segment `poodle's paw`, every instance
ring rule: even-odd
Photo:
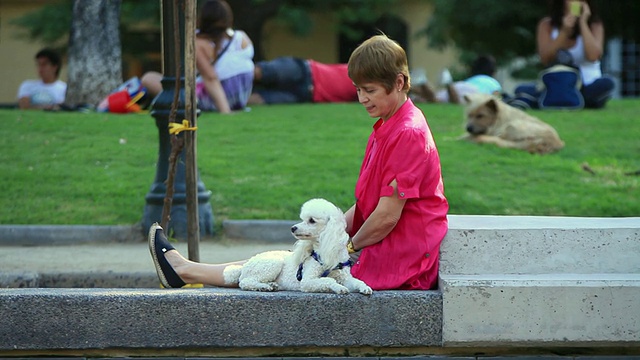
[[[273,282],[269,283],[266,283],[256,289],[258,291],[271,292],[278,291],[278,289],[279,289],[277,284]]]
[[[346,287],[342,285],[335,283],[337,284],[332,285],[331,288],[332,291],[337,294],[346,294],[350,293],[350,290]]]
[[[270,292],[277,291],[278,289],[278,285],[274,282],[263,283],[259,282],[252,282],[240,281],[239,287],[243,290],[255,291]]]
[[[361,294],[366,295],[370,295],[374,292],[373,291],[370,287],[365,284],[363,284],[357,288],[357,291]]]

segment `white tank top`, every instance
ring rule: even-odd
[[[222,80],[244,73],[253,73],[254,69],[254,64],[253,60],[254,52],[254,48],[252,44],[242,49],[242,43],[244,32],[240,30],[235,30],[236,34],[232,37],[231,42],[228,48],[219,58],[215,64],[215,69],[221,81]],[[221,50],[227,45],[228,41],[224,41],[221,45]]]
[[[583,40],[580,34],[576,39],[576,43],[574,47],[567,49],[572,56],[576,64],[579,66],[582,76],[583,85],[589,85],[602,76],[600,60],[593,62],[586,60],[585,56]],[[559,33],[558,29],[554,28],[551,35],[552,39],[556,39]]]

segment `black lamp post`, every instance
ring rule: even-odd
[[[155,119],[159,137],[159,150],[155,180],[145,198],[146,202],[142,222],[145,233],[155,221],[161,223],[166,191],[166,183],[169,167],[169,157],[171,153],[171,143],[168,127],[172,103],[174,99],[176,77],[180,78],[179,95],[175,121],[180,122],[185,118],[184,66],[180,67],[179,74],[176,68],[176,52],[180,52],[181,64],[184,64],[184,46],[178,47],[174,40],[175,31],[180,33],[180,44],[184,44],[184,2],[189,0],[161,0],[162,12],[162,31],[163,77],[162,81],[163,91],[153,100],[151,114]],[[165,232],[175,238],[183,240],[187,238],[187,206],[185,156],[185,151],[181,151],[177,164],[174,187],[174,193],[168,228]],[[214,223],[212,208],[209,200],[211,195],[197,174],[197,192],[199,227],[201,235],[213,235]],[[174,12],[179,12],[179,25],[174,24]],[[182,132],[179,136],[185,136]]]

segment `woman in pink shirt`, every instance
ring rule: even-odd
[[[348,248],[354,260],[351,273],[368,284],[373,290],[396,289],[428,290],[437,287],[439,246],[448,229],[447,215],[448,205],[444,192],[438,151],[424,115],[409,98],[410,80],[405,51],[394,41],[383,35],[377,35],[364,42],[352,53],[348,66],[348,74],[356,88],[358,99],[371,117],[378,118],[368,142],[355,191],[356,203],[345,213],[350,237]],[[223,271],[229,264],[206,264],[189,261],[177,252],[166,239],[160,226],[155,226],[150,230],[149,238],[152,255],[159,276],[165,286],[178,287],[195,283],[217,286],[226,286]]]
[[[356,204],[346,212],[347,220],[347,230],[352,237],[349,246],[351,252],[359,251],[359,256],[351,271],[354,276],[364,281],[373,289],[431,289],[437,286],[438,257],[440,244],[448,229],[447,215],[448,203],[445,197],[438,151],[424,115],[409,98],[410,80],[405,51],[394,41],[383,35],[377,35],[364,42],[353,52],[349,61],[349,76],[356,86],[359,100],[370,116],[378,119],[369,138],[355,191]]]

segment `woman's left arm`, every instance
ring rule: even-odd
[[[197,43],[196,52],[196,65],[208,94],[212,98],[217,110],[221,113],[231,113],[230,106],[224,90],[215,70],[211,64],[211,60],[207,52],[206,45]]]
[[[367,246],[372,245],[381,241],[393,230],[399,220],[406,201],[398,196],[397,185],[396,179],[390,183],[394,190],[392,195],[381,197],[375,209],[363,224],[357,233],[353,236],[352,241],[355,249],[359,250]]]
[[[582,13],[579,19],[580,33],[583,39],[585,56],[588,61],[596,61],[600,59],[603,53],[604,35],[604,27],[601,21],[592,23],[589,27],[588,20],[591,15],[591,10],[586,2],[582,2]]]

